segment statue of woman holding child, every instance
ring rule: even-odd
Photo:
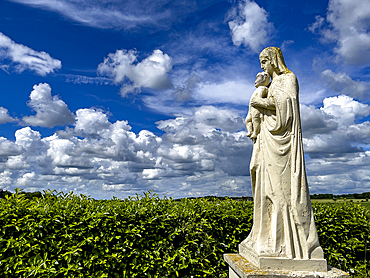
[[[254,209],[253,226],[249,235],[239,246],[240,253],[252,252],[256,257],[269,257],[300,260],[316,259],[320,260],[324,259],[323,252],[318,239],[309,193],[305,169],[298,95],[299,89],[297,78],[286,66],[281,50],[276,47],[268,47],[261,52],[259,57],[262,70],[272,78],[270,84],[261,83],[265,88],[251,97],[250,109],[256,109],[253,116],[248,116],[246,121],[248,129],[248,134],[254,142],[250,168],[252,188],[254,199]],[[253,118],[259,119],[253,124]],[[256,127],[254,131],[249,129]]]

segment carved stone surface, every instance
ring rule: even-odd
[[[276,257],[271,257],[257,256],[254,251],[250,249],[242,243],[239,246],[239,254],[251,263],[257,267],[263,269],[285,270],[298,271],[327,271],[327,263],[325,259],[296,259]]]
[[[250,167],[254,204],[253,227],[248,237],[242,242],[241,246],[250,253],[249,259],[256,257],[271,258],[275,260],[282,259],[285,263],[287,258],[293,261],[314,259],[319,260],[324,260],[323,251],[319,244],[309,193],[305,169],[298,96],[299,90],[297,78],[286,66],[280,48],[270,47],[263,50],[260,55],[261,68],[270,75],[272,80],[268,87],[267,98],[261,95],[254,96],[250,103],[255,108],[259,110],[261,114],[260,130],[254,143]],[[302,263],[302,270],[306,270],[306,264]],[[327,267],[320,264],[319,270]],[[242,251],[242,255],[247,253]]]
[[[253,94],[250,103],[250,110],[257,109],[259,119],[256,125],[259,129],[253,129],[253,151],[250,166],[251,182],[254,201],[253,226],[249,235],[239,246],[239,254],[260,268],[282,270],[309,271],[327,271],[327,264],[319,242],[312,209],[305,169],[299,106],[299,88],[296,76],[286,67],[281,50],[276,47],[268,47],[261,52],[259,57],[262,69],[271,77],[271,84],[264,83],[264,93]],[[245,123],[255,125],[248,115]]]
[[[248,114],[245,121],[248,132],[247,135],[249,137],[255,142],[260,130],[261,114],[258,108],[253,107],[250,103]],[[251,97],[251,101],[256,97],[260,97],[264,98],[268,97],[268,90],[267,86],[269,85],[270,81],[270,77],[268,73],[264,72],[259,72],[256,77],[255,85],[257,89],[254,91]]]
[[[348,278],[351,276],[349,274],[338,269],[329,266],[327,271],[297,271],[285,270],[263,269],[257,267],[251,263],[239,254],[224,254],[224,258],[229,266],[229,278],[290,278],[294,277],[311,278]]]

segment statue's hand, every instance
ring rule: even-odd
[[[250,101],[250,105],[253,105],[251,106],[256,107],[257,104],[258,106],[258,101],[255,99],[258,97],[253,97]]]

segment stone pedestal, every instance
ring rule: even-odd
[[[290,271],[316,271],[320,272],[327,271],[327,261],[324,259],[305,259],[307,260],[302,259],[298,260],[299,259],[291,259],[275,257],[261,257],[254,253],[254,251],[249,248],[242,242],[239,246],[239,254],[244,257],[244,258],[255,266],[261,269],[287,270]]]
[[[280,270],[262,269],[257,267],[251,263],[239,254],[224,254],[224,258],[229,266],[229,278],[290,278],[294,277],[311,278],[350,278],[349,274],[338,269],[328,266],[327,271],[306,271],[284,270]]]

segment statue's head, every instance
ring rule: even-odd
[[[279,75],[284,73],[285,74],[290,72],[285,63],[282,52],[281,51],[278,47],[267,47],[260,53],[259,57],[262,65],[263,60],[268,60],[272,68],[268,70],[273,71],[274,71]],[[273,73],[269,72],[267,72],[271,75]]]
[[[259,72],[256,76],[255,86],[257,87],[262,86],[268,86],[270,82],[270,75],[266,72],[262,71],[264,72]]]

